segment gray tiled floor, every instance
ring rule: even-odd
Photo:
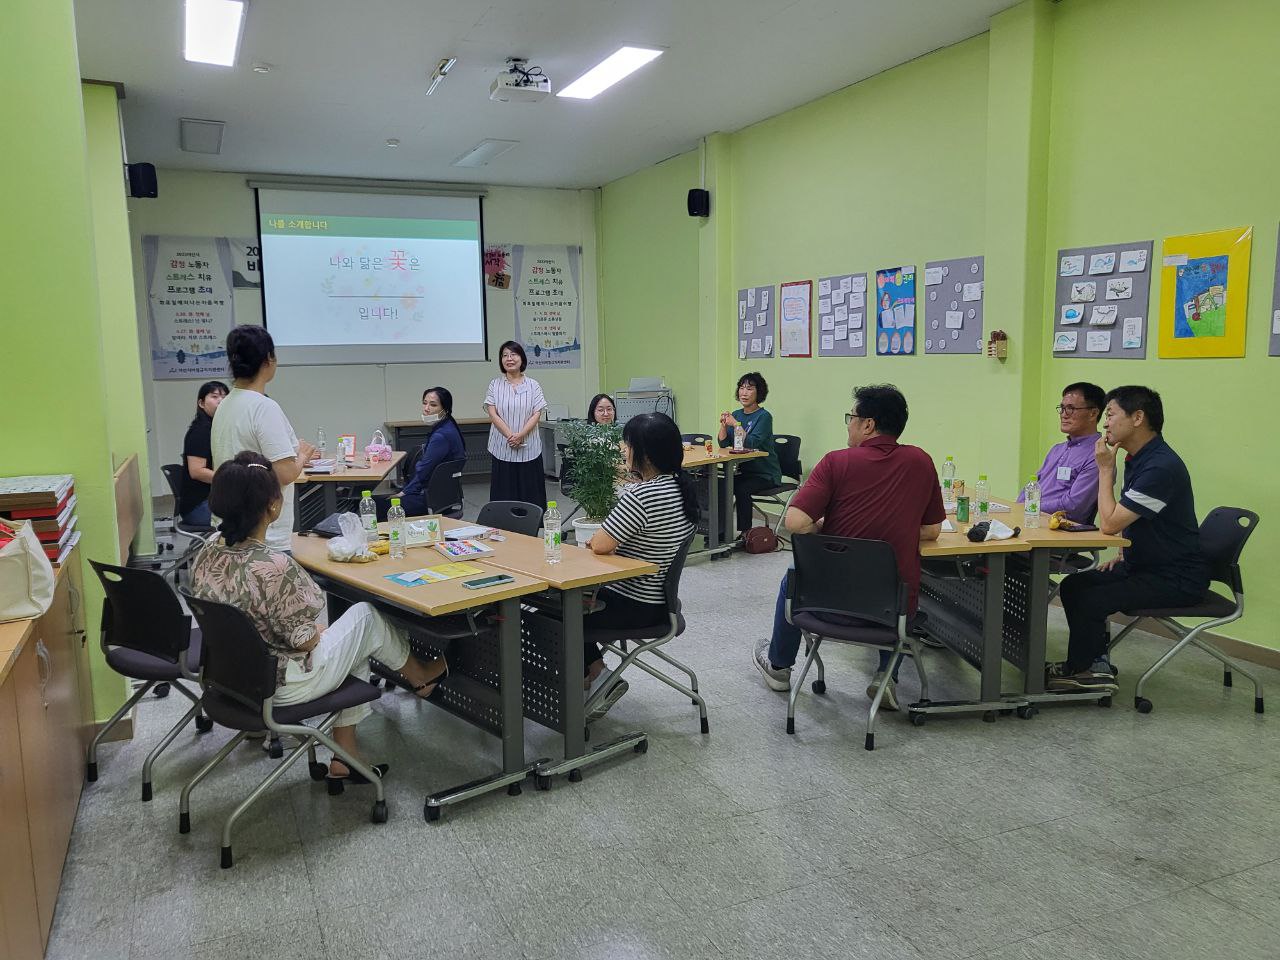
[[[785,699],[761,686],[748,660],[751,640],[769,629],[773,594],[788,557],[775,555],[690,565],[683,589],[690,627],[672,651],[698,668],[713,731],[701,737],[694,708],[643,675],[594,734],[598,741],[637,727],[652,735],[650,752],[513,799],[499,793],[451,810],[438,825],[421,819],[424,792],[488,772],[500,759],[494,740],[405,694],[386,695],[360,732],[367,754],[394,766],[386,788],[393,818],[383,827],[367,822],[371,792],[358,787],[333,800],[298,767],[242,822],[234,871],[217,868],[219,822],[272,764],[256,746],[245,746],[193,795],[193,833],[177,834],[177,789],[226,736],[183,734],[158,767],[154,803],[138,801],[138,774],[146,749],[183,707],[178,697],[143,704],[138,739],[103,749],[100,780],[84,792],[50,947],[50,958],[309,958],[439,957],[622,960],[773,957],[1024,960],[1228,957],[1270,959],[1280,955],[1280,727],[1253,712],[1249,685],[1223,690],[1216,664],[1192,653],[1181,658],[1148,688],[1156,712],[1142,717],[1131,708],[1132,684],[1165,643],[1142,636],[1118,650],[1122,691],[1113,709],[1064,704],[1028,721],[932,720],[920,730],[887,715],[872,755],[861,748],[870,652],[830,649],[827,698],[802,695],[794,738],[784,734]],[[932,656],[939,697],[968,693],[973,674],[947,654]],[[526,727],[530,755],[553,754],[556,739],[531,724]],[[1060,649],[1065,633],[1055,611],[1052,645]]]

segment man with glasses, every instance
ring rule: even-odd
[[[783,522],[790,532],[887,541],[893,548],[900,577],[908,586],[909,617],[915,616],[921,575],[920,541],[938,539],[945,516],[937,473],[931,457],[919,448],[897,442],[908,421],[906,398],[892,385],[858,387],[854,392],[854,409],[844,417],[848,428],[848,447],[825,454],[792,499]],[[791,671],[801,645],[801,632],[786,620],[786,580],[784,576],[777,597],[772,637],[756,642],[752,659],[770,690],[789,691]],[[882,650],[876,676],[866,693],[873,698],[891,655]],[[893,682],[886,687],[881,707],[891,710],[899,709]]]
[[[1092,383],[1078,382],[1064,387],[1061,403],[1056,407],[1059,417],[1059,428],[1067,440],[1052,446],[1037,474],[1041,493],[1041,512],[1046,513],[1065,511],[1070,519],[1082,522],[1092,522],[1097,507],[1098,491],[1098,470],[1094,455],[1095,446],[1098,439],[1098,425],[1106,398],[1102,388]],[[1018,502],[1022,502],[1024,494],[1019,494]]]
[[[1105,433],[1095,444],[1098,479],[1097,524],[1105,534],[1123,534],[1131,543],[1118,557],[1097,570],[1075,574],[1063,579],[1060,596],[1069,628],[1068,660],[1047,665],[1046,678],[1048,690],[1114,693],[1118,689],[1107,658],[1108,616],[1124,610],[1186,607],[1200,602],[1209,583],[1209,570],[1202,553],[1190,476],[1185,464],[1162,437],[1164,417],[1160,394],[1143,386],[1121,386],[1106,394]],[[1116,447],[1127,451],[1121,497],[1115,497]]]

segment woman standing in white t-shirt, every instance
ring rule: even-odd
[[[272,337],[262,326],[240,324],[228,334],[226,345],[234,389],[222,400],[214,417],[211,438],[214,470],[244,450],[258,453],[269,461],[281,487],[283,504],[280,514],[268,527],[265,543],[271,548],[289,552],[294,523],[294,494],[292,485],[315,454],[316,448],[306,440],[299,441],[280,405],[265,395],[266,385],[273,379],[278,365]]]
[[[488,451],[492,456],[490,501],[519,501],[535,504],[546,510],[546,499],[542,447],[539,425],[542,411],[547,405],[538,381],[524,375],[528,360],[524,350],[516,341],[506,341],[500,348],[499,367],[503,374],[488,385],[483,407],[491,423]]]

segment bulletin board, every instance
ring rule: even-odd
[[[911,355],[915,353],[916,273],[914,264],[876,270],[876,355]]]
[[[1084,357],[1100,359],[1145,359],[1149,327],[1149,305],[1153,241],[1137,242],[1064,249],[1058,251],[1050,349],[1053,357]]]
[[[774,356],[775,322],[777,305],[773,285],[743,288],[738,291],[738,359],[770,358]]]
[[[925,328],[923,332],[926,354],[972,354],[985,352],[983,305],[985,299],[984,256],[976,256],[927,262],[924,274],[924,308]]]
[[[1280,356],[1280,233],[1278,233],[1277,244],[1276,267],[1274,277],[1270,345],[1269,356]]]
[[[863,272],[819,278],[817,286],[817,309],[819,346],[818,355],[823,357],[834,356],[866,356],[867,311],[866,306],[867,274]]]
[[[783,357],[811,357],[811,310],[812,280],[781,283],[778,295],[781,302],[781,315],[779,323],[779,355]]]

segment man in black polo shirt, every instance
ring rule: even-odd
[[[1163,410],[1159,393],[1143,386],[1122,386],[1107,393],[1104,434],[1096,443],[1099,484],[1097,523],[1105,534],[1122,534],[1132,542],[1117,558],[1098,570],[1072,575],[1063,580],[1060,594],[1070,631],[1067,661],[1047,665],[1047,689],[1059,691],[1094,691],[1113,694],[1117,689],[1107,656],[1107,618],[1124,609],[1188,606],[1200,602],[1209,583],[1208,567],[1201,552],[1191,481],[1185,463],[1162,438]],[[1114,495],[1117,446],[1127,451],[1124,480],[1118,503]]]

